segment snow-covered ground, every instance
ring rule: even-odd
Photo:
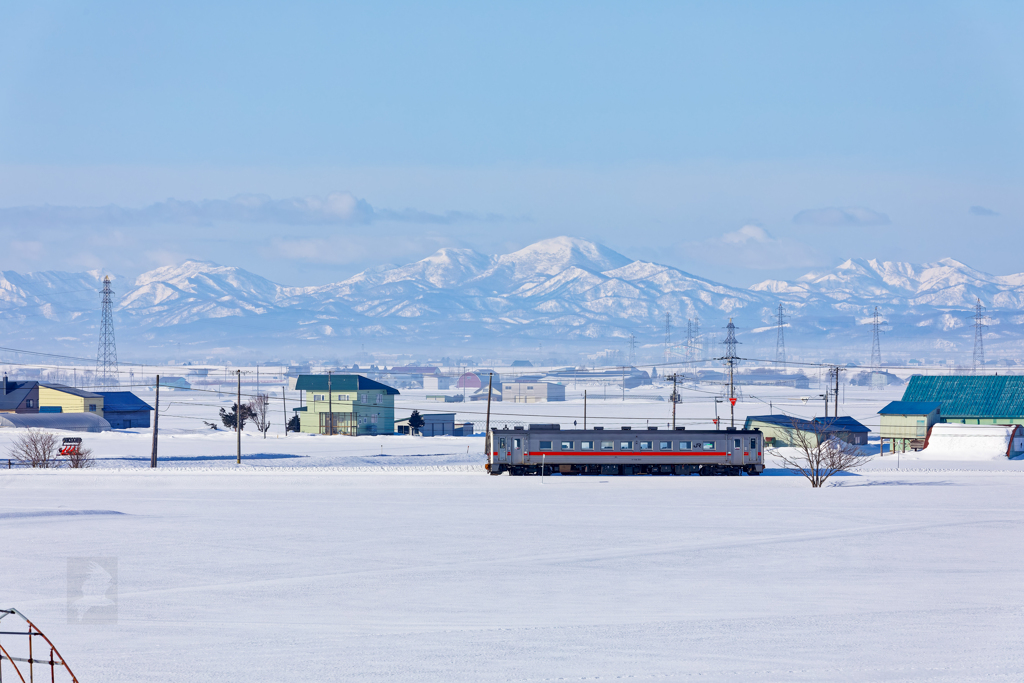
[[[552,680],[717,681],[1011,681],[1024,679],[1024,592],[1020,589],[1024,550],[1024,461],[928,461],[887,455],[817,491],[773,464],[766,477],[568,477],[528,478],[490,477],[483,473],[482,438],[244,436],[242,467],[234,465],[234,434],[195,430],[196,415],[213,407],[193,405],[162,415],[161,466],[148,469],[150,433],[83,435],[101,460],[91,471],[0,470],[0,535],[6,548],[0,567],[0,607],[14,606],[39,623],[84,681],[548,681]],[[115,624],[67,623],[67,558],[117,557],[118,618]],[[672,419],[667,401],[588,401],[588,420],[610,424]],[[583,406],[575,400],[560,404],[496,407],[495,418],[564,423]],[[890,396],[849,395],[846,413],[869,418]],[[814,406],[778,389],[772,404],[810,417]],[[683,403],[677,417],[696,427],[712,406],[706,402]],[[762,405],[748,396],[738,406],[744,414],[762,412]],[[418,404],[417,396],[402,395],[405,408]],[[0,429],[0,452],[11,433]]]

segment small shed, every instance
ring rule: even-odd
[[[151,412],[153,408],[131,392],[97,392],[104,398],[104,418],[109,422],[112,429],[145,429],[150,427]]]
[[[421,415],[424,422],[418,433],[423,436],[452,436],[456,435],[455,418],[455,413],[426,413]],[[411,434],[412,432],[409,422],[409,418],[395,421],[395,431],[400,434]]]
[[[0,414],[0,428],[50,429],[83,432],[99,432],[108,431],[112,428],[108,422],[94,413],[25,413],[21,414],[9,413]]]
[[[924,447],[925,440],[931,427],[941,421],[941,411],[942,403],[935,401],[893,401],[877,412],[881,417],[880,436],[883,442],[889,438],[893,452],[899,447],[904,451],[908,446],[916,450]]]
[[[818,439],[833,437],[854,445],[865,445],[870,430],[852,417],[844,416],[837,418],[817,418],[810,420],[783,415],[747,416],[744,425],[744,430],[757,429],[763,433],[767,444],[777,447],[788,447],[797,446],[801,438],[813,438],[816,444]]]
[[[564,385],[546,382],[542,382],[531,380],[523,382],[521,377],[519,381],[502,383],[501,390],[504,401],[510,401],[518,403],[527,403],[561,401],[565,401],[565,389]],[[486,400],[486,388],[483,393]]]

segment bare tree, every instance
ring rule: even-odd
[[[270,427],[269,402],[269,395],[262,393],[258,393],[254,398],[250,400],[246,406],[248,412],[249,418],[257,429],[259,431],[263,433],[264,438],[266,438],[266,434]]]
[[[71,450],[66,457],[69,468],[91,468],[95,463],[91,449],[80,447]]]
[[[858,447],[843,440],[828,424],[810,423],[794,420],[791,435],[791,445],[796,452],[784,452],[777,448],[771,448],[767,451],[782,461],[787,468],[806,477],[814,488],[821,487],[830,477],[839,472],[851,471],[860,467],[870,461],[872,457],[861,455]]]
[[[10,453],[11,459],[21,465],[25,465],[35,468],[53,468],[61,466],[58,439],[54,434],[36,429],[30,429],[15,437],[10,447]]]

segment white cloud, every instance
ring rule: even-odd
[[[890,224],[890,219],[886,214],[864,207],[827,207],[801,211],[793,217],[793,223],[808,225],[835,226],[876,226]]]
[[[722,236],[722,241],[729,244],[740,245],[745,245],[752,242],[759,243],[764,243],[771,242],[773,239],[769,233],[760,226],[753,224],[748,224],[735,231],[727,233]]]
[[[969,208],[968,213],[973,216],[986,217],[999,216],[999,213],[986,207],[974,205]]]

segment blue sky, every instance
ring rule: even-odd
[[[383,3],[208,3],[0,2],[0,237],[9,245],[0,268],[17,270],[105,268],[127,275],[190,257],[241,266],[282,282],[305,285],[339,279],[368,266],[423,257],[441,246],[468,246],[493,254],[561,233],[597,240],[630,256],[666,262],[707,277],[742,285],[831,266],[850,256],[927,262],[950,255],[991,273],[1023,271],[1013,248],[1024,216],[1021,187],[1024,176],[1024,4],[1006,1],[958,3]],[[264,195],[272,199],[346,197],[371,207],[373,219],[306,223],[283,216],[231,218],[132,220],[158,203],[228,200],[239,195]],[[120,221],[87,208],[110,205],[123,209]]]

